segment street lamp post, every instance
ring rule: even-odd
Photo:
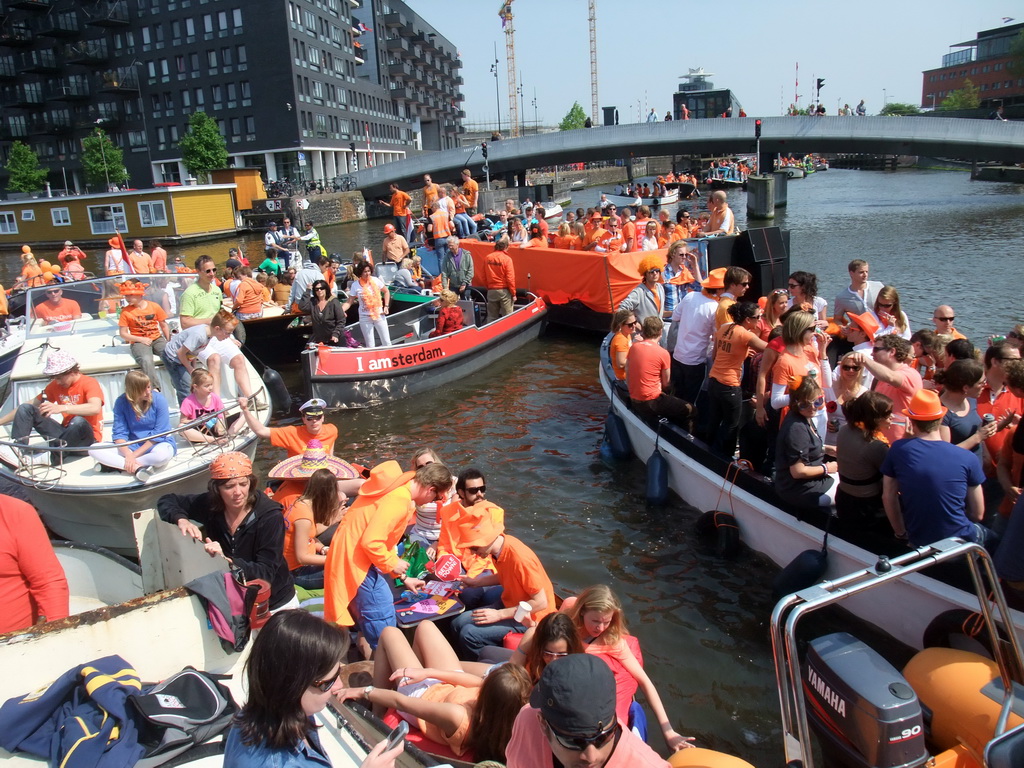
[[[887,89],[883,88],[883,107],[887,106]]]
[[[520,100],[520,125],[519,127],[521,136],[525,136],[525,102],[521,71],[520,72],[520,81],[517,90]]]
[[[538,104],[536,91],[536,87],[534,90],[534,96],[532,100],[532,105],[534,109],[535,115],[535,132],[539,131]]]
[[[491,72],[495,80],[496,97],[497,119],[497,130],[499,134],[501,133],[500,96],[498,74],[498,70],[499,62],[497,54],[497,46],[495,41],[494,46],[494,53],[495,57],[494,62],[491,66]]]

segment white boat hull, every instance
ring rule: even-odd
[[[646,206],[667,205],[677,203],[679,199],[679,192],[676,188],[675,190],[669,190],[667,194],[659,198],[651,197],[645,197],[641,198],[641,204]],[[620,209],[627,206],[633,207],[636,198],[623,195],[606,194],[606,199]]]
[[[723,494],[723,477],[662,439],[657,446],[667,460],[669,471],[668,485],[687,503],[703,511],[716,509],[732,513],[738,521],[742,543],[783,568],[805,550],[822,548],[823,531],[798,519],[738,486]],[[853,596],[843,605],[862,620],[874,625],[911,647],[921,648],[923,631],[934,618],[945,611],[958,608],[977,610],[977,601],[965,592],[928,577],[914,575],[893,585],[894,602],[883,605],[865,596]],[[602,348],[601,384],[614,412],[622,418],[635,455],[646,463],[655,448],[656,433],[628,408],[622,399],[614,396],[611,389],[606,340]],[[879,556],[831,535],[826,580],[875,565]],[[1014,625],[1020,631],[1024,628],[1024,615],[1014,611]],[[892,604],[900,605],[900,622],[894,625],[892,619]]]
[[[70,542],[53,541],[54,551],[63,570],[68,583],[70,598],[70,613],[74,615],[101,607],[119,604],[142,596],[144,592],[141,570],[138,566],[111,552],[100,548]]]

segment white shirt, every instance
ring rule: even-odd
[[[689,293],[676,305],[671,318],[671,323],[678,323],[678,335],[673,354],[675,360],[686,365],[697,365],[705,363],[709,358],[715,326],[715,317],[718,307],[718,301],[698,291]]]

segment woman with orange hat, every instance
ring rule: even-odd
[[[110,239],[107,244],[111,247],[105,252],[105,272],[107,276],[123,274],[130,271],[130,267],[126,255],[122,249],[120,239],[115,237]]]
[[[162,520],[177,525],[182,534],[204,542],[204,548],[211,557],[223,557],[230,565],[241,570],[247,580],[262,579],[271,585],[270,607],[272,611],[298,606],[291,576],[283,553],[284,523],[281,506],[260,492],[260,484],[253,472],[251,459],[240,451],[217,455],[210,467],[211,478],[207,493],[193,494],[168,494],[158,499],[157,508]]]
[[[638,265],[637,270],[642,279],[640,284],[632,290],[620,304],[618,309],[628,309],[633,311],[638,322],[642,324],[644,319],[650,316],[662,317],[666,302],[664,285],[660,282],[666,259],[662,256],[651,254],[642,258]]]

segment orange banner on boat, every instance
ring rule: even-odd
[[[652,253],[667,257],[667,248],[652,252],[604,253],[546,248],[520,248],[512,245],[508,253],[514,264],[516,285],[519,290],[528,290],[554,305],[566,304],[576,299],[594,312],[611,313],[641,280],[637,268],[642,258]],[[462,247],[474,256],[474,285],[481,285],[485,257],[494,250],[493,243],[469,239],[461,241]]]

